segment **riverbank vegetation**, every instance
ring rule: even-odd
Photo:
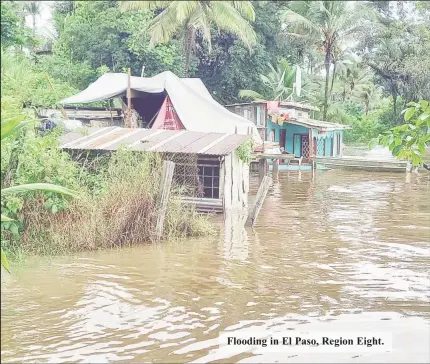
[[[419,110],[406,121],[401,111],[411,102],[430,99],[430,29],[430,5],[424,1],[397,2],[393,1],[248,1],[236,2],[172,1],[162,2],[76,1],[68,0],[48,3],[1,1],[1,81],[2,119],[26,112],[29,118],[34,118],[36,108],[57,106],[59,100],[85,88],[105,72],[122,72],[130,67],[133,75],[150,77],[168,69],[181,77],[200,77],[218,102],[227,104],[259,99],[290,99],[311,103],[321,109],[314,117],[353,126],[345,134],[345,141],[366,143],[389,129],[396,135],[387,139],[394,152],[400,150],[399,143],[408,145],[412,142],[404,132],[407,125],[422,121]],[[38,182],[52,183],[77,190],[83,197],[73,202],[63,196],[33,193],[2,200],[2,212],[16,221],[2,223],[2,245],[11,251],[19,249],[34,253],[46,253],[116,245],[126,241],[147,239],[153,226],[127,225],[133,207],[145,212],[142,216],[152,221],[154,192],[153,182],[137,183],[136,178],[147,179],[152,167],[160,162],[153,155],[138,161],[132,156],[119,155],[109,162],[103,159],[82,166],[56,148],[57,133],[39,137],[30,126],[13,140],[2,142],[1,187]],[[207,229],[206,222],[190,211],[184,212],[177,202],[178,191],[173,194],[167,231],[168,236],[199,234]],[[295,90],[296,71],[301,68],[302,91],[299,97]],[[52,20],[42,24],[41,20],[44,10],[50,12]],[[415,150],[421,155],[423,136],[421,135]],[[116,172],[123,167],[123,177]]]
[[[77,251],[117,247],[135,243],[148,242],[153,239],[156,225],[157,203],[163,161],[158,154],[144,154],[121,150],[110,156],[92,157],[87,156],[77,161],[72,160],[71,156],[57,148],[60,129],[45,136],[38,135],[32,127],[21,128],[20,134],[13,140],[6,139],[2,146],[2,187],[39,182],[50,183],[72,189],[79,198],[70,199],[53,191],[42,193],[30,191],[17,195],[2,195],[2,214],[12,220],[2,221],[2,249],[13,255],[31,254],[48,255]],[[210,233],[212,228],[207,218],[196,214],[192,208],[185,206],[180,202],[181,191],[177,186],[171,193],[165,222],[163,239],[171,239]]]

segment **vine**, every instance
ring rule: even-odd
[[[250,163],[252,159],[253,146],[253,142],[250,138],[240,145],[237,149],[237,153],[239,160],[243,161],[244,163],[248,164]]]

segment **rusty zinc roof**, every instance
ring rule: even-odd
[[[122,146],[128,147],[134,150],[167,153],[201,154],[208,155],[226,155],[233,151],[244,141],[251,136],[248,135],[212,133],[208,133],[180,130],[160,130],[136,128],[132,129],[113,126],[111,127],[87,128],[87,133],[83,134],[76,132],[71,132],[62,136],[60,142],[60,148],[67,150],[100,150],[113,151]]]

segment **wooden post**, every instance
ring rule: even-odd
[[[267,163],[265,158],[261,158],[259,161],[259,182],[261,183],[264,177],[267,173],[266,172],[266,163]]]
[[[128,68],[127,81],[127,107],[129,113],[131,110],[131,70],[132,69]]]
[[[170,161],[165,161],[163,165],[163,169],[162,176],[160,184],[158,207],[159,209],[156,227],[156,240],[158,241],[161,239],[163,232],[165,216],[167,211],[167,207],[171,188],[175,163]]]
[[[246,221],[245,226],[254,226],[259,213],[263,204],[269,188],[272,182],[272,178],[268,176],[264,176],[263,180],[261,183],[257,193],[255,205],[253,207]]]
[[[273,178],[278,179],[279,171],[279,159],[274,159],[272,160],[273,170],[272,172]]]
[[[132,127],[132,123],[131,104],[131,70],[132,69],[128,68],[127,77],[127,89],[126,93],[127,103],[127,108],[124,114],[124,126],[130,128]]]
[[[111,126],[115,125],[114,124],[112,110],[111,103],[112,105],[112,99],[109,99],[108,102],[110,114],[111,122]]]
[[[312,178],[313,182],[315,180],[316,170],[317,166],[316,165],[315,159],[313,159],[312,162]]]

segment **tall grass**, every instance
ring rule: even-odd
[[[21,212],[25,228],[19,239],[14,239],[10,235],[6,248],[12,251],[18,250],[27,254],[49,255],[104,248],[110,248],[139,243],[151,242],[154,236],[157,214],[157,198],[159,190],[163,160],[160,155],[147,153],[143,154],[124,150],[116,152],[105,164],[102,159],[93,163],[90,168],[88,162],[81,167],[86,170],[81,174],[86,181],[92,176],[97,180],[96,187],[81,193],[81,199],[69,201],[67,209],[54,214],[46,208],[45,198],[41,195],[25,199]],[[212,227],[207,217],[197,214],[194,209],[181,203],[181,187],[174,186],[171,193],[165,223],[163,238],[170,239],[207,234],[212,232]]]

